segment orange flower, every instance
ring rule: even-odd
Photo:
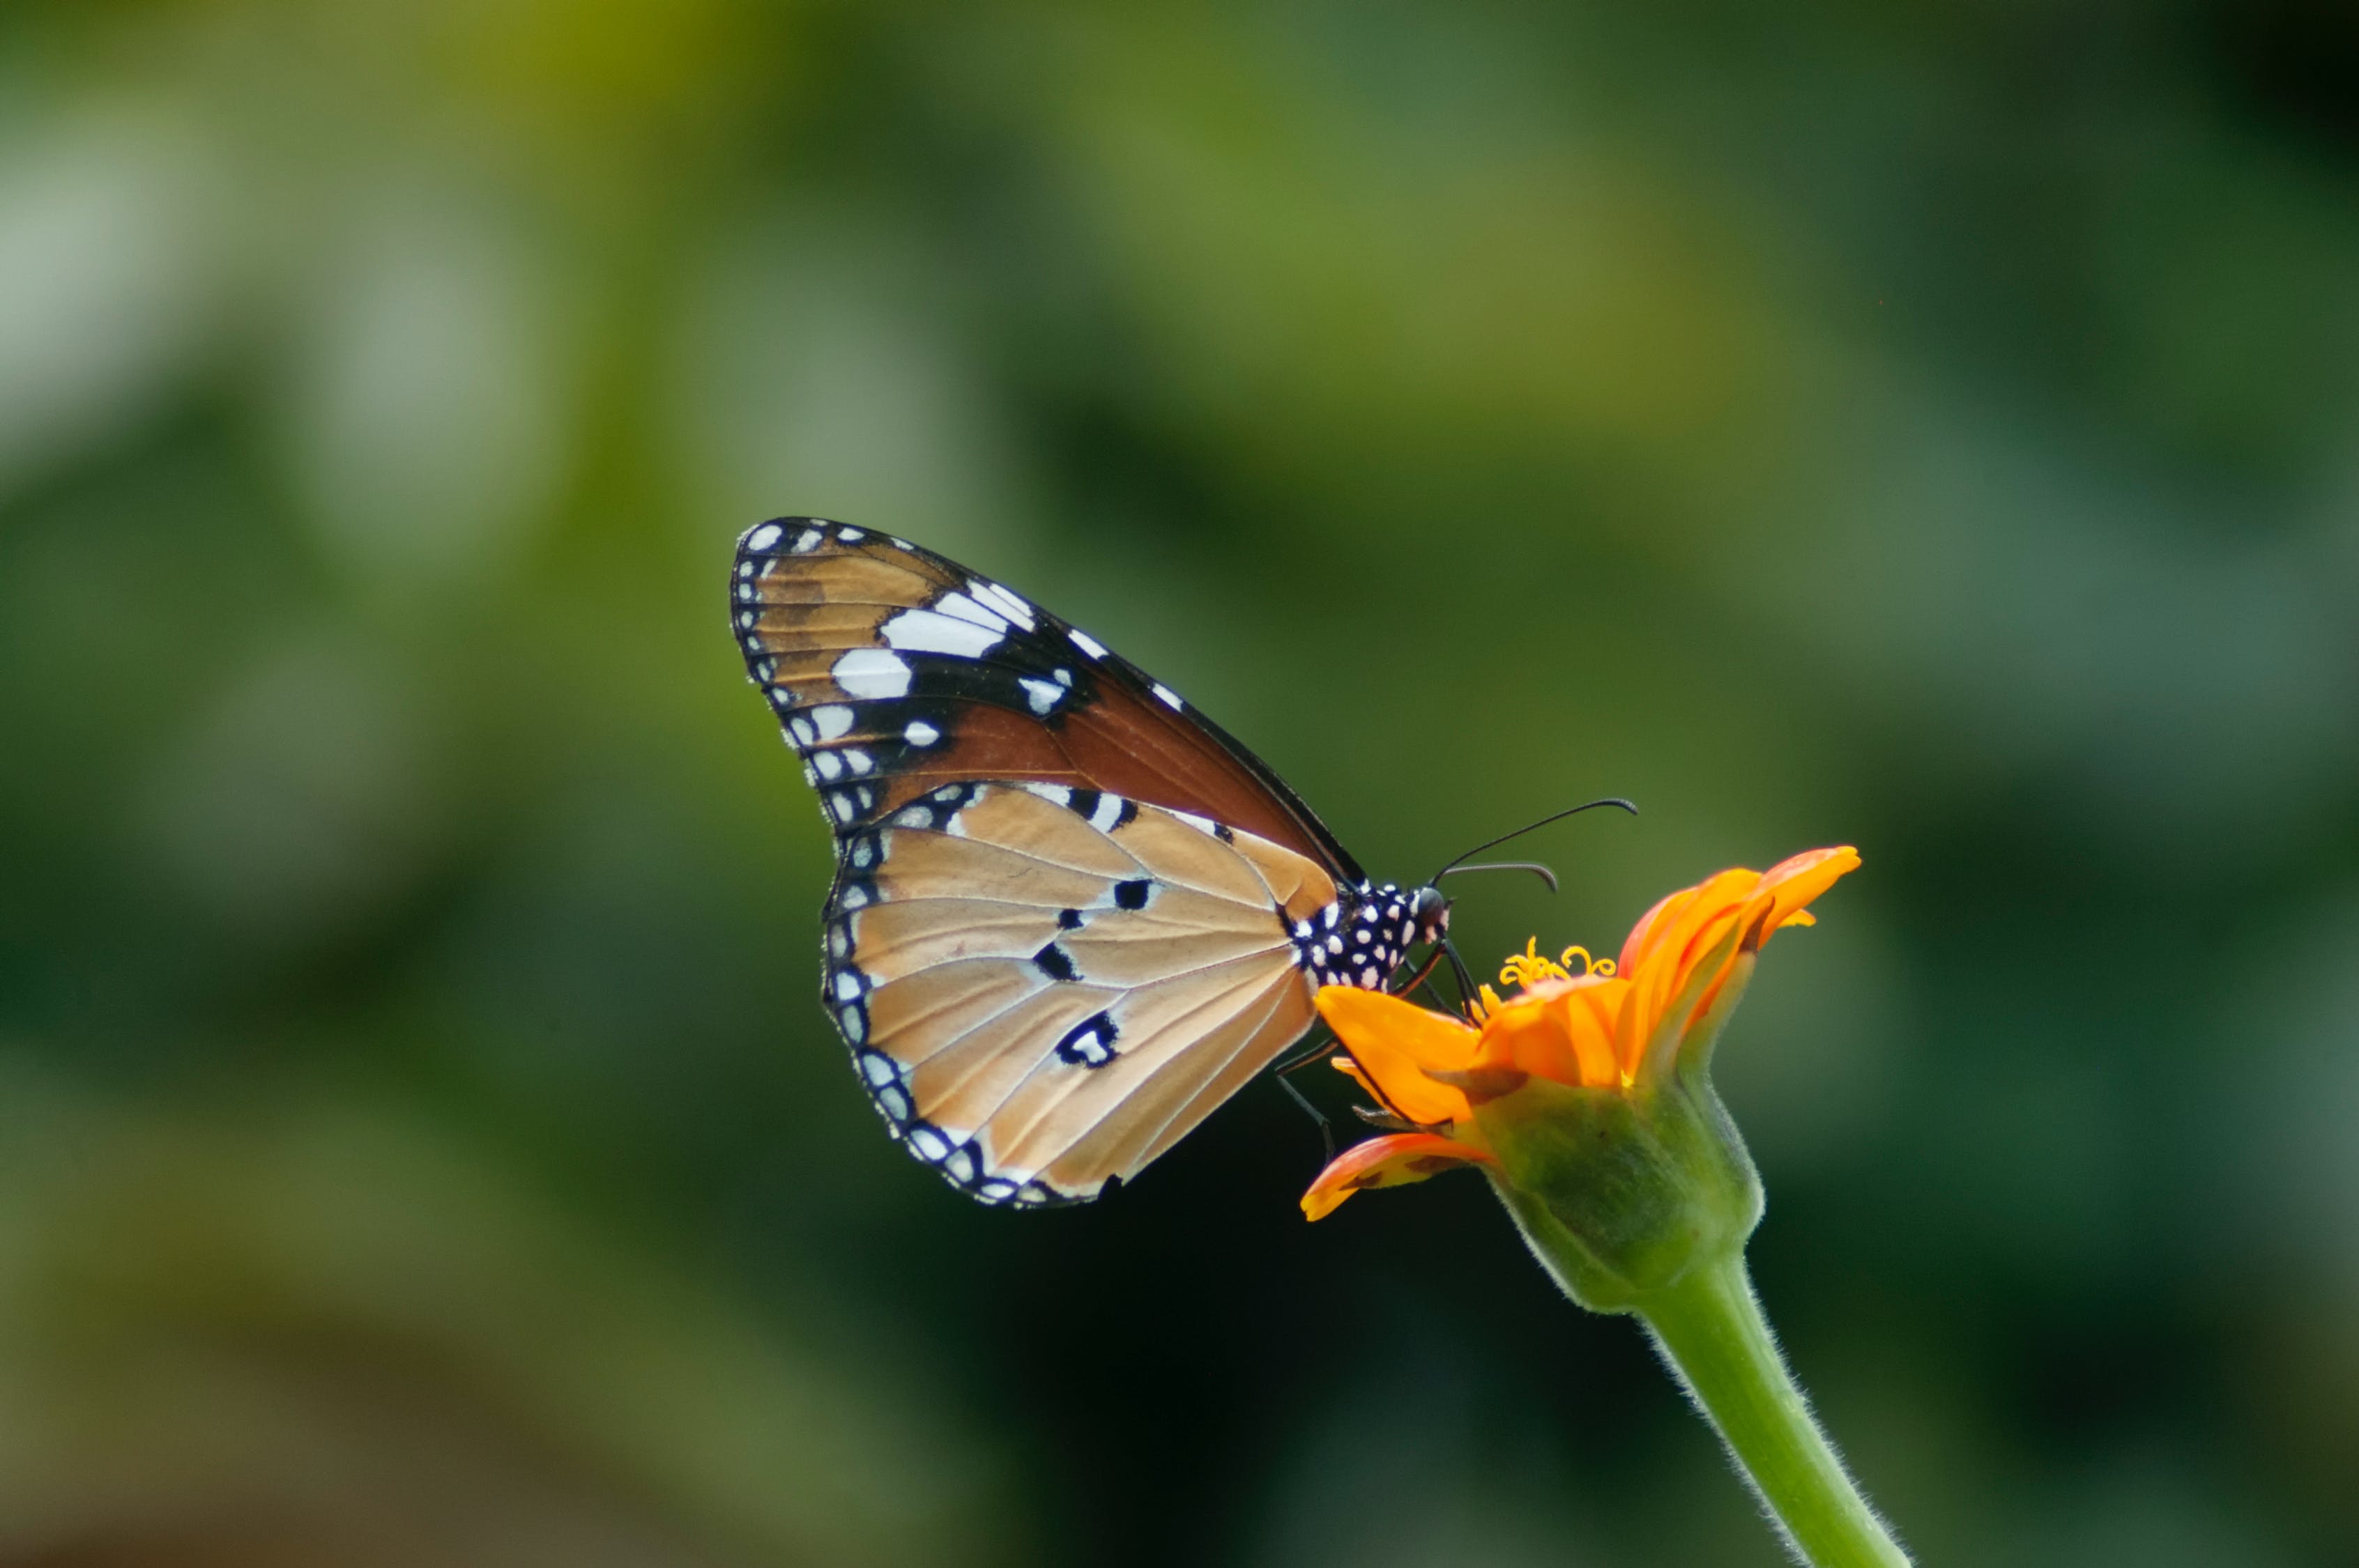
[[[1349,1149],[1324,1170],[1301,1201],[1307,1217],[1319,1219],[1357,1189],[1415,1183],[1460,1163],[1497,1162],[1480,1125],[1480,1108],[1536,1079],[1617,1094],[1649,1088],[1676,1067],[1701,1070],[1717,1031],[1744,989],[1759,949],[1777,929],[1813,923],[1806,906],[1860,862],[1855,850],[1844,846],[1796,855],[1764,873],[1735,868],[1662,899],[1636,924],[1616,962],[1590,962],[1584,949],[1568,949],[1560,963],[1538,956],[1535,943],[1507,961],[1500,980],[1520,989],[1504,1001],[1485,985],[1469,1020],[1426,1010],[1388,993],[1330,985],[1317,994],[1320,1011],[1351,1054],[1334,1062],[1396,1115],[1425,1130],[1378,1137]]]

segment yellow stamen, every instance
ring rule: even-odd
[[[1578,957],[1583,976],[1610,977],[1617,972],[1614,960],[1595,958],[1584,947],[1577,945],[1565,949],[1559,959],[1551,960],[1537,954],[1537,937],[1530,937],[1524,953],[1508,957],[1499,974],[1500,983],[1527,989],[1541,980],[1571,979],[1572,963]]]
[[[1528,939],[1524,954],[1508,956],[1499,973],[1500,982],[1527,989],[1542,979],[1561,979],[1570,978],[1568,971],[1561,965],[1537,954],[1537,936]]]

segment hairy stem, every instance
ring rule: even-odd
[[[1908,1559],[1870,1508],[1821,1431],[1777,1348],[1738,1251],[1695,1269],[1675,1283],[1647,1293],[1636,1306],[1665,1360],[1709,1419],[1799,1560],[1817,1568],[1907,1568]]]

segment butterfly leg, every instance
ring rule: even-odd
[[[1275,1080],[1287,1094],[1318,1126],[1322,1141],[1322,1165],[1332,1161],[1335,1155],[1335,1145],[1331,1119],[1292,1084],[1289,1079],[1281,1074]]]
[[[1269,1068],[1273,1074],[1281,1076],[1288,1076],[1327,1056],[1338,1048],[1338,1044],[1332,1035],[1322,1029],[1319,1038],[1292,1057]]]
[[[1440,949],[1447,957],[1462,996],[1460,1011],[1462,1012],[1477,993],[1477,987],[1470,972],[1452,944],[1445,937],[1439,945]]]
[[[1332,1134],[1328,1130],[1328,1121],[1288,1081],[1290,1075],[1340,1051],[1350,1056],[1350,1048],[1328,1035],[1289,1061],[1270,1069],[1283,1088],[1321,1122],[1323,1136],[1328,1138],[1332,1158]],[[1355,1111],[1365,1120],[1377,1116],[1386,1119],[1371,1121],[1373,1125],[1397,1126],[1395,1130],[1413,1129],[1417,1124],[1401,1116],[1377,1086],[1373,1076],[1363,1071],[1362,1085],[1377,1098],[1383,1108],[1379,1113],[1354,1107]]]
[[[1429,953],[1425,961],[1408,980],[1398,986],[1391,989],[1391,995],[1405,996],[1427,981],[1441,960],[1444,953],[1439,946]]]
[[[1462,1004],[1454,1007],[1440,991],[1437,988],[1429,981],[1422,984],[1421,988],[1437,1010],[1446,1012],[1456,1011],[1462,1015],[1465,1010]]]
[[[1331,1056],[1338,1051],[1349,1055],[1349,1048],[1341,1044],[1332,1034],[1322,1034],[1321,1038],[1289,1060],[1269,1069],[1283,1087],[1321,1122],[1322,1134],[1329,1138],[1332,1157],[1332,1133],[1328,1133],[1328,1119],[1315,1109],[1288,1080],[1291,1075]],[[1373,1089],[1374,1079],[1366,1080],[1385,1108],[1383,1114],[1399,1121],[1398,1114],[1382,1097],[1381,1091]],[[1402,1120],[1402,1126],[1415,1125]]]

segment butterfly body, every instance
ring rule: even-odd
[[[1003,587],[907,542],[824,520],[794,518],[764,523],[741,538],[732,578],[733,630],[836,835],[837,873],[825,910],[822,994],[873,1101],[907,1150],[981,1202],[1027,1206],[1086,1200],[1135,1175],[1309,1030],[1320,985],[1385,987],[1415,942],[1438,940],[1448,916],[1438,892],[1373,883],[1284,782],[1170,689],[1097,642]]]

